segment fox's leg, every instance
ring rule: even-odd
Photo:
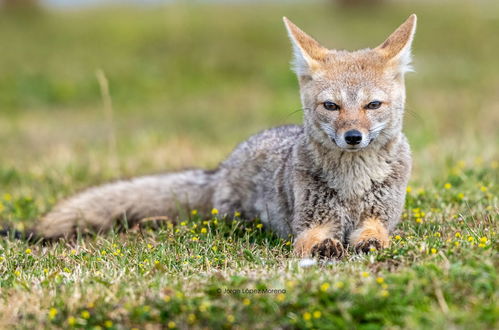
[[[301,257],[313,257],[329,259],[340,258],[344,255],[344,248],[343,243],[344,239],[345,227],[347,212],[342,204],[338,202],[337,193],[326,185],[315,176],[307,171],[296,171],[293,175],[296,183],[293,190],[294,197],[293,206],[294,210],[291,225],[294,236],[294,249],[296,254]]]
[[[389,246],[389,237],[388,230],[384,222],[375,217],[371,217],[366,219],[362,222],[358,228],[353,231],[350,237],[350,243],[354,248],[358,252],[368,252],[372,249],[378,250]]]
[[[299,233],[296,237],[294,244],[295,253],[301,257],[335,258],[341,258],[344,253],[344,248],[341,242],[334,236],[338,231],[337,225],[333,222],[327,222],[321,224],[313,225]]]

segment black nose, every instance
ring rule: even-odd
[[[356,145],[360,143],[362,139],[362,133],[356,130],[350,130],[345,133],[345,141],[350,145]]]

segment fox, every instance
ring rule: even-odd
[[[293,237],[293,250],[297,256],[324,259],[341,259],[349,249],[357,253],[386,248],[390,245],[390,235],[401,219],[412,162],[409,143],[402,131],[406,95],[404,74],[411,71],[411,47],[416,28],[417,16],[413,14],[379,46],[354,51],[327,49],[284,16],[283,20],[293,49],[292,67],[297,76],[303,113],[303,124],[279,126],[262,131],[239,144],[217,168],[209,170],[195,169],[116,181],[87,189],[58,203],[36,223],[33,232],[47,240],[73,237],[79,232],[105,232],[125,219],[128,224],[138,224],[144,219],[157,218],[178,219],[183,211],[196,209],[201,214],[209,214],[212,209],[217,209],[220,216],[231,216],[237,211],[241,219],[259,219],[265,227],[283,238]]]

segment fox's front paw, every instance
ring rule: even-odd
[[[341,242],[334,239],[328,238],[313,246],[311,250],[311,255],[316,258],[323,259],[339,259],[343,257],[344,253],[344,248]]]
[[[344,253],[344,248],[340,241],[332,238],[331,237],[335,229],[335,224],[331,222],[326,222],[303,230],[295,239],[294,245],[295,253],[302,258],[310,257],[327,258],[341,258]]]
[[[356,252],[364,252],[366,253],[373,250],[379,250],[385,248],[389,246],[389,241],[388,232],[384,224],[379,219],[373,218],[368,218],[362,223],[360,227],[353,232],[350,238],[350,245],[353,246]]]
[[[367,253],[371,251],[380,250],[384,247],[381,241],[376,238],[367,238],[367,239],[359,241],[354,247],[355,251],[358,253]]]

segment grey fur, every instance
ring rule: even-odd
[[[174,219],[181,209],[197,209],[205,213],[215,207],[222,214],[232,215],[238,210],[247,220],[258,216],[265,225],[283,237],[296,234],[315,223],[334,220],[338,223],[338,232],[333,234],[345,242],[348,235],[364,216],[371,215],[382,216],[391,229],[397,222],[402,209],[409,169],[409,151],[405,137],[399,136],[388,144],[354,153],[340,150],[332,152],[306,134],[302,126],[280,126],[261,132],[239,145],[217,170],[212,172],[198,170],[139,178],[128,181],[120,181],[89,189],[60,203],[42,219],[36,231],[45,237],[52,238],[72,235],[77,228],[100,230],[109,229],[119,218],[124,218],[132,224],[143,218],[157,216],[168,216]]]

